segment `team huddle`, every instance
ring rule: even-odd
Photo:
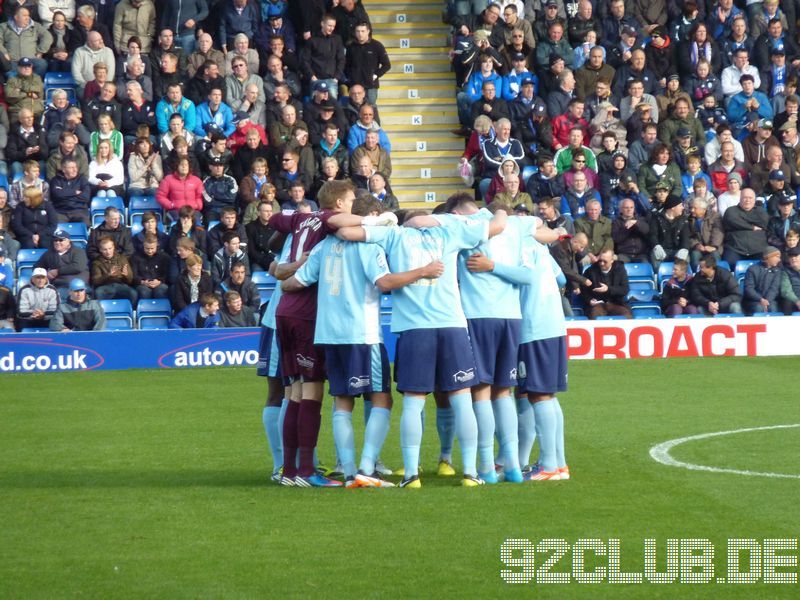
[[[380,453],[389,430],[392,403],[389,359],[382,338],[380,315],[381,294],[391,292],[391,331],[398,335],[394,371],[397,390],[403,395],[400,434],[403,462],[401,487],[420,488],[419,468],[426,395],[434,392],[440,444],[439,475],[455,475],[451,462],[454,437],[458,439],[462,460],[462,485],[470,487],[486,483],[564,480],[570,477],[564,453],[563,415],[556,394],[567,389],[566,330],[560,292],[565,279],[546,247],[560,236],[535,217],[509,216],[510,209],[494,203],[491,210],[479,209],[470,194],[456,194],[431,214],[406,211],[399,227],[394,213],[384,213],[372,196],[356,198],[354,185],[347,181],[330,181],[319,192],[320,211],[273,215],[269,226],[287,236],[273,273],[281,282],[263,315],[258,373],[269,378],[269,393],[262,419],[274,462],[272,479],[282,485],[302,487],[395,487],[384,476],[392,473],[380,462]],[[333,434],[343,482],[319,472],[315,455],[326,378],[335,401]],[[364,396],[366,426],[360,461],[356,464],[352,413],[357,396]],[[531,466],[530,458],[535,440],[539,441],[539,459]]]

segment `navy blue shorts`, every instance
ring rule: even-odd
[[[271,328],[262,326],[260,332],[257,368],[257,375],[264,377],[281,377],[280,358],[280,353],[276,331]]]
[[[518,387],[519,392],[547,395],[552,395],[558,392],[567,391],[567,350],[566,335],[561,337],[544,339],[525,343],[519,346]]]
[[[478,382],[484,384],[492,384],[499,387],[511,387],[516,385],[521,322],[519,319],[480,318],[468,320],[468,328],[474,357],[476,365],[476,373]]]
[[[331,396],[357,396],[361,394],[376,392],[391,392],[391,386],[390,365],[385,347],[381,344],[324,345],[325,357]]]
[[[467,328],[439,328],[437,329],[417,329],[401,332],[398,338],[395,361],[395,378],[398,390],[402,392],[429,393],[435,390],[446,392],[469,388],[477,384],[476,369]]]

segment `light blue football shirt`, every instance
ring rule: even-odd
[[[460,252],[458,258],[458,277],[463,309],[467,319],[489,318],[508,319],[520,319],[521,315],[518,284],[493,272],[475,273],[468,270],[467,261],[472,254],[480,252],[498,264],[510,267],[519,267],[522,263],[522,242],[525,237],[533,236],[540,221],[535,217],[509,217],[504,231],[473,248]],[[464,218],[489,222],[493,217],[492,213],[485,208],[467,217],[449,214],[433,215],[439,222],[444,224]]]
[[[314,340],[316,344],[379,344],[382,340],[380,321],[380,292],[374,282],[390,273],[384,252],[378,245],[342,241],[331,234],[313,249],[307,261],[295,274],[296,280],[306,287],[318,282],[317,305],[317,315]]]
[[[561,275],[561,271],[546,246],[529,236],[523,242],[523,261],[532,271],[532,281],[530,285],[521,287],[520,297],[522,310],[522,322],[521,343],[559,337],[566,335],[566,325],[557,277]]]
[[[453,220],[444,226],[427,229],[416,229],[405,227],[364,227],[367,241],[380,245],[386,253],[392,272],[399,273],[421,268],[435,260],[444,262],[444,271],[441,277],[433,279],[421,279],[414,283],[394,291],[391,330],[397,332],[418,329],[431,329],[457,327],[466,327],[466,319],[461,304],[457,275],[457,255],[460,250],[473,248],[488,238],[489,222],[480,220]]]
[[[276,329],[276,312],[282,294],[281,283],[282,282],[278,281],[261,321],[261,325],[272,329]],[[277,261],[278,265],[289,261],[289,255],[291,251],[292,240],[293,234],[288,234],[283,247]]]

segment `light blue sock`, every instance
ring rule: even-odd
[[[506,474],[520,470],[519,457],[519,442],[517,410],[513,398],[508,395],[499,397],[492,403],[495,417],[495,425],[497,430],[503,467]]]
[[[335,440],[334,441],[334,460],[332,465],[329,465],[334,468],[338,465],[341,465],[342,461],[340,456],[338,450]],[[337,413],[336,405],[335,401],[331,403],[332,407],[331,416],[332,420],[332,424],[335,417],[336,411]]]
[[[441,447],[440,454],[440,460],[445,460],[452,463],[452,452],[455,434],[454,423],[454,414],[452,408],[443,408],[437,407],[436,412],[436,425]]]
[[[538,462],[545,471],[550,472],[557,470],[556,455],[556,440],[557,418],[554,400],[550,399],[534,403],[533,408],[535,416],[536,426],[536,433],[539,440],[540,453]]]
[[[350,477],[354,477],[356,473],[354,439],[354,434],[352,422],[352,413],[345,410],[335,410],[333,417],[333,436],[338,455],[341,462],[345,478]]]
[[[384,443],[390,427],[390,417],[391,413],[390,409],[384,408],[373,408],[366,426],[363,450],[359,467],[359,469],[370,476],[375,470],[375,464]]]
[[[454,413],[455,431],[461,450],[464,475],[477,476],[476,462],[477,456],[478,433],[476,417],[472,407],[471,393],[468,391],[450,396],[450,402]]]
[[[262,420],[273,461],[273,473],[278,471],[283,464],[282,442],[278,424],[281,408],[277,406],[265,406],[262,412]]]
[[[556,463],[559,468],[567,467],[567,463],[565,457],[564,434],[564,416],[559,402],[557,398],[554,399],[557,420],[556,431]]]
[[[400,423],[401,448],[403,457],[405,476],[406,480],[418,474],[419,459],[423,425],[422,416],[425,401],[423,397],[405,395],[403,399],[403,405]]]
[[[494,441],[495,425],[494,414],[492,410],[492,404],[490,400],[475,402],[472,405],[476,420],[478,436],[477,440],[478,446],[478,472],[480,477],[484,479],[487,483],[495,483],[497,479],[494,467]]]
[[[521,466],[525,466],[530,465],[530,457],[536,438],[535,417],[533,408],[526,394],[521,397],[518,397],[516,402],[517,406],[518,430],[518,461]]]
[[[364,424],[365,429],[369,421],[370,416],[373,408],[372,401],[365,397],[363,402],[364,404]]]

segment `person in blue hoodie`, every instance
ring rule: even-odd
[[[490,55],[486,54],[478,58],[480,68],[472,73],[464,85],[461,92],[457,93],[457,101],[459,117],[460,122],[464,128],[468,128],[472,126],[471,117],[471,107],[473,103],[480,99],[483,93],[483,86],[485,82],[493,82],[495,87],[496,97],[502,98],[504,91],[504,84],[503,79],[497,72],[494,67],[494,61]]]

